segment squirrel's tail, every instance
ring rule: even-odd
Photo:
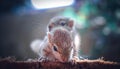
[[[31,48],[33,52],[34,52],[39,55],[40,44],[42,43],[42,40],[38,39],[34,40],[33,40],[30,45]]]

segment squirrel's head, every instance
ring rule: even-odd
[[[74,26],[74,20],[70,18],[61,16],[57,16],[57,17],[52,18],[49,24],[48,25],[48,31],[51,31],[53,28],[63,26],[61,27],[67,28],[70,32]]]
[[[73,47],[73,43],[72,39],[71,32],[70,32],[67,30],[62,28],[58,28],[56,29],[55,29],[48,33],[48,39],[50,46],[52,50],[52,54],[53,54],[55,59],[59,61],[64,62],[68,61],[70,58],[71,52]]]

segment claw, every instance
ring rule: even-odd
[[[38,60],[38,61],[43,62],[48,62],[49,61],[48,58],[42,57],[41,56]]]
[[[77,61],[79,61],[79,58],[76,56],[75,56],[71,59],[70,63],[71,61],[72,65],[77,64]]]

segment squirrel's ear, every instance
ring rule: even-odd
[[[47,32],[48,41],[51,42],[51,40],[52,36],[50,32]]]
[[[68,26],[71,28],[73,28],[74,24],[74,22],[71,18],[71,20],[69,20]]]
[[[54,27],[54,23],[49,23],[48,27],[48,31],[52,31],[50,30]]]

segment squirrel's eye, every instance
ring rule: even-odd
[[[54,51],[58,51],[56,46],[53,46]]]
[[[62,26],[66,25],[64,24],[66,23],[61,23]]]
[[[65,21],[61,21],[60,24],[63,26],[66,24]]]

